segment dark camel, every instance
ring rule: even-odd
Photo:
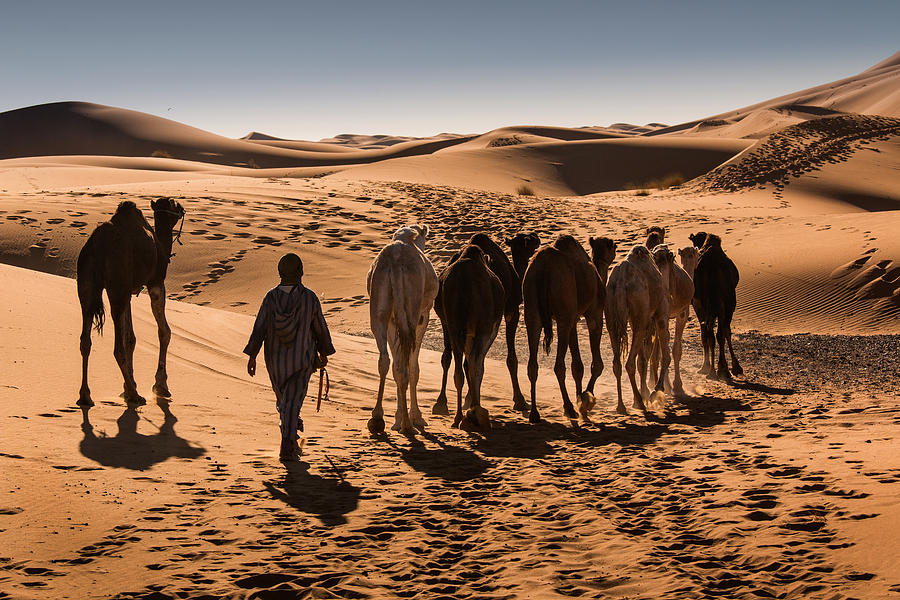
[[[702,248],[706,239],[708,235],[706,232],[701,231],[688,236],[694,246],[698,249]]]
[[[646,247],[651,250],[657,246],[664,243],[665,239],[665,228],[660,226],[651,226],[646,229],[647,238],[645,242]]]
[[[610,266],[615,259],[617,247],[616,242],[607,237],[590,237],[589,242],[592,252],[592,261],[605,287],[608,280]]]
[[[512,265],[501,248],[484,233],[472,235],[469,244],[479,247],[489,258],[487,265],[503,286],[505,296],[504,317],[506,325],[507,362],[513,391],[513,405],[515,410],[524,411],[527,407],[519,385],[517,374],[518,363],[515,345],[515,335],[520,315],[519,311],[522,300],[522,276],[530,258],[539,246],[540,241],[536,233],[518,234],[513,238],[505,240],[512,250],[513,262]],[[442,360],[443,375],[440,394],[432,410],[434,414],[449,414],[446,392],[447,379],[452,357],[452,353],[450,341],[445,333]],[[434,307],[443,324],[444,318],[437,303]],[[451,264],[461,255],[458,253],[451,258]],[[469,406],[469,397],[465,407]]]
[[[731,323],[736,306],[736,295],[735,291],[739,281],[739,270],[723,251],[720,236],[712,234],[703,234],[704,240],[694,277],[694,288],[693,305],[700,324],[702,345],[704,350],[704,362],[700,372],[712,379],[718,378],[730,380],[732,371],[735,375],[742,375],[743,371],[733,350],[731,338]],[[725,344],[727,343],[732,361],[732,368],[730,373],[725,356]],[[715,351],[716,341],[719,345],[719,359],[717,370],[715,363]],[[697,241],[699,234],[695,234],[690,237],[696,246]]]
[[[580,244],[571,235],[561,235],[554,243],[539,250],[526,270],[523,281],[524,312],[529,348],[528,375],[531,386],[531,406],[529,420],[534,424],[541,420],[536,403],[536,382],[538,374],[537,354],[541,334],[543,330],[545,351],[549,353],[553,337],[552,320],[556,320],[557,328],[558,346],[554,368],[562,396],[565,417],[575,420],[578,416],[566,392],[565,377],[565,358],[567,347],[572,354],[571,369],[576,386],[576,397],[580,402],[579,412],[586,421],[594,404],[593,387],[603,368],[600,351],[605,295],[605,288],[595,267]],[[590,379],[585,393],[582,392],[583,365],[578,344],[576,325],[581,316],[585,317],[588,328],[592,358]]]
[[[489,266],[493,259],[477,245],[471,243],[462,250],[459,257],[448,265],[441,273],[438,295],[435,301],[435,309],[441,320],[445,343],[449,343],[455,365],[454,379],[457,392],[457,409],[453,426],[466,428],[477,427],[483,430],[491,429],[488,411],[480,405],[480,392],[484,371],[484,361],[487,352],[497,335],[505,307],[504,288],[501,281]],[[462,388],[467,379],[469,386],[467,398],[468,411],[463,424]]]
[[[77,288],[83,319],[80,346],[83,362],[82,382],[78,403],[82,406],[94,406],[87,380],[92,324],[101,334],[104,321],[102,293],[106,289],[115,330],[114,355],[124,377],[124,397],[127,403],[140,405],[146,402],[138,393],[133,372],[133,355],[136,342],[133,327],[130,296],[146,287],[150,296],[151,308],[158,326],[159,358],[153,391],[158,397],[171,397],[167,384],[166,356],[171,334],[165,315],[166,290],[164,282],[172,253],[173,231],[176,223],[184,217],[184,210],[180,204],[167,197],[150,202],[155,217],[152,228],[134,202],[126,201],[120,203],[110,221],[101,224],[94,230],[79,254],[77,265]]]

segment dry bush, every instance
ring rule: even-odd
[[[247,161],[247,166],[250,168],[257,169],[261,168],[252,157]]]
[[[648,196],[650,195],[650,191],[646,189],[638,189],[635,193],[636,196]]]
[[[151,157],[160,158],[166,158],[170,159],[173,158],[167,151],[163,150],[155,150],[151,155]]]
[[[535,196],[533,189],[529,186],[525,184],[520,184],[516,189],[516,193],[521,196]]]

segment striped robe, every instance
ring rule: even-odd
[[[282,418],[282,439],[295,438],[299,419],[299,411],[306,393],[309,380],[317,364],[317,353],[327,356],[336,353],[316,293],[300,284],[295,286],[278,286],[267,293],[262,302],[249,340],[243,352],[251,357],[255,357],[263,345],[266,366]]]

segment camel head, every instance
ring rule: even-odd
[[[592,252],[592,257],[594,265],[600,270],[602,265],[606,270],[611,265],[615,258],[617,247],[616,242],[607,237],[589,237],[589,242]]]
[[[509,245],[515,269],[521,279],[530,259],[535,253],[540,245],[540,239],[537,234],[533,233],[521,233],[517,234],[512,238],[508,238],[504,241],[508,247]]]
[[[695,233],[688,236],[693,245],[698,249],[702,248],[706,239],[708,234],[705,232],[701,231],[696,233]]]
[[[151,208],[154,214],[154,221],[156,234],[162,238],[167,238],[172,232],[179,221],[183,219],[185,211],[181,204],[174,200],[168,197],[162,197],[151,201]]]
[[[711,249],[716,248],[721,249],[722,245],[721,237],[715,234],[708,234],[705,239],[703,245],[700,250],[701,255]]]
[[[682,265],[686,272],[692,276],[696,268],[699,261],[699,250],[693,246],[689,246],[679,249],[678,252]]]
[[[674,255],[666,244],[660,244],[655,246],[651,252],[654,261],[658,268],[662,271],[663,268],[673,265],[675,259]]]
[[[425,243],[429,230],[427,225],[414,224],[401,227],[395,233],[393,237],[393,241],[400,241],[405,243],[414,244],[423,252],[425,251]]]
[[[665,228],[658,226],[651,226],[646,229],[647,238],[645,244],[646,247],[651,250],[657,246],[664,243],[665,235]]]

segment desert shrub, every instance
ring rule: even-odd
[[[532,188],[525,184],[520,184],[516,189],[516,193],[521,196],[534,196],[535,194]]]
[[[250,168],[257,169],[261,168],[252,157],[247,161],[247,166]]]
[[[169,159],[173,158],[167,151],[163,150],[155,150],[151,155],[151,157],[160,158],[169,158]]]
[[[638,189],[635,193],[636,196],[646,196],[650,195],[650,191],[646,189]]]

